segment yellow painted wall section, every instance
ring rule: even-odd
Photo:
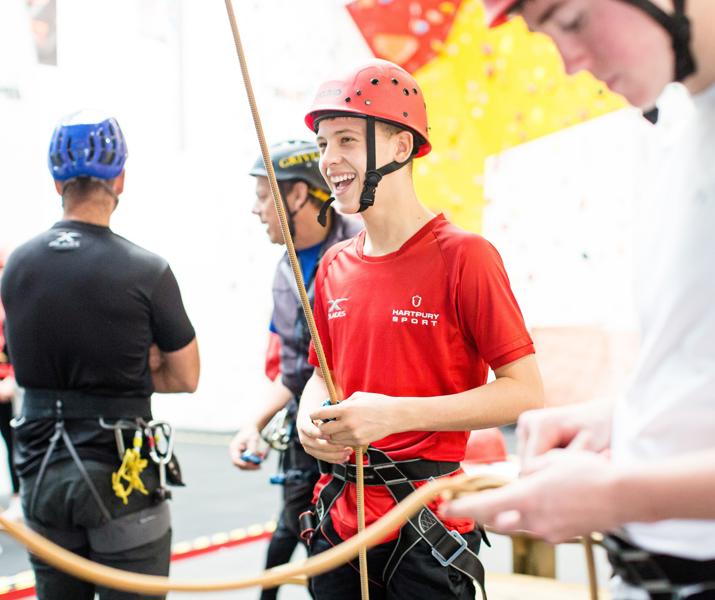
[[[419,198],[434,210],[443,211],[451,221],[471,231],[480,232],[485,199],[483,192],[485,158],[516,145],[562,129],[625,106],[624,100],[608,91],[606,86],[584,72],[570,77],[565,74],[557,50],[547,37],[529,32],[520,18],[491,31],[486,27],[480,0],[464,0],[448,37],[439,50],[439,56],[414,73],[426,97],[433,150],[431,154],[415,161],[415,177]],[[540,157],[546,169],[559,167],[548,163],[548,157]]]

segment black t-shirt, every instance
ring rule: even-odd
[[[177,351],[192,341],[195,334],[184,308],[176,279],[165,260],[115,234],[108,228],[75,221],[63,221],[15,250],[7,262],[2,280],[2,301],[5,308],[7,343],[17,382],[22,387],[55,390],[72,390],[107,399],[150,396],[154,389],[148,363],[149,346],[154,342],[165,352]],[[51,431],[50,423],[37,420],[18,428],[18,466],[26,472],[36,466],[37,455]],[[80,445],[95,448],[79,453],[94,458],[111,456],[116,460],[113,434],[100,430],[91,435],[89,424],[68,423],[68,428],[85,430],[78,440]]]

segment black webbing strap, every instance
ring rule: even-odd
[[[486,600],[484,568],[476,554],[468,548],[466,540],[455,530],[448,530],[432,511],[425,507],[417,514],[409,519],[407,524],[401,528],[397,544],[383,572],[383,579],[386,586],[402,559],[413,546],[423,540],[429,545],[436,560],[445,567],[451,566],[473,579],[479,586],[483,600]],[[459,463],[421,460],[394,461],[385,453],[369,446],[366,452],[370,463],[364,466],[365,485],[370,486],[378,485],[386,487],[395,501],[399,503],[416,490],[412,481],[423,481],[451,474],[459,469]],[[335,465],[319,461],[321,473],[332,473],[333,477],[320,492],[316,507],[316,522],[309,525],[314,529],[321,527],[332,506],[349,482],[354,482],[356,474],[356,465]],[[307,522],[305,530],[309,529]]]
[[[332,506],[337,499],[342,493],[346,485],[346,481],[333,477],[322,489],[316,502],[315,509],[316,520],[315,521],[314,529],[318,529],[326,517],[329,513]],[[328,463],[318,460],[321,472],[322,474]]]
[[[383,464],[372,464],[364,466],[364,485],[369,486],[384,486],[386,481],[391,482],[400,482],[406,480],[413,481],[425,481],[454,473],[460,469],[460,462],[443,462],[418,459],[391,462]],[[322,474],[332,474],[335,478],[355,484],[357,480],[357,466],[351,463],[345,464],[330,464],[322,462],[318,464]]]
[[[604,537],[602,544],[606,550],[615,574],[628,584],[645,591],[651,600],[686,600],[691,597],[699,600],[707,598],[715,598],[715,560],[699,561],[652,553],[633,545],[617,536],[609,535]],[[709,591],[707,596],[702,595]]]
[[[47,449],[43,457],[37,476],[34,483],[27,516],[28,520],[34,520],[34,514],[39,492],[46,473],[47,466],[57,446],[59,439],[62,438],[63,442],[89,489],[102,514],[106,521],[111,520],[111,516],[98,491],[81,460],[71,439],[64,427],[64,421],[58,418],[55,424],[55,430],[51,438]]]
[[[63,426],[62,427],[62,438],[67,449],[86,483],[100,510],[103,516],[107,521],[111,520],[111,516],[96,488],[79,456],[73,443]]]
[[[149,397],[107,397],[70,390],[50,390],[31,388],[26,388],[20,416],[29,419],[51,418],[74,419],[89,419],[100,418],[115,419],[140,417],[151,421],[151,406]]]
[[[383,579],[387,584],[403,558],[416,543],[423,539],[430,547],[432,554],[441,565],[446,567],[451,566],[474,580],[480,589],[483,600],[487,599],[485,588],[485,570],[477,556],[468,548],[466,540],[455,530],[449,530],[432,511],[426,507],[409,519],[407,524],[401,528],[398,542],[383,572]],[[383,483],[397,503],[403,502],[416,488],[401,470],[399,464],[394,462],[382,451],[369,447],[367,451],[371,467],[379,477],[385,476]]]
[[[59,440],[62,436],[63,424],[60,420],[55,423],[55,430],[50,440],[48,447],[44,455],[40,465],[37,478],[35,480],[30,500],[27,517],[28,522],[34,520],[34,511],[37,500],[37,495],[43,481],[49,461]]]
[[[375,118],[371,117],[366,117],[366,134],[367,158],[365,179],[360,198],[360,207],[358,212],[362,212],[374,204],[376,189],[383,176],[387,175],[399,169],[409,163],[411,158],[404,162],[399,162],[393,161],[379,168],[376,168],[376,135]]]
[[[675,61],[674,80],[679,82],[696,72],[697,66],[690,47],[692,38],[691,23],[685,12],[685,0],[674,0],[674,12],[670,14],[666,12],[650,0],[624,0],[642,10],[663,27],[671,35],[673,49],[675,54]]]

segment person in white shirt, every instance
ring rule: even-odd
[[[520,417],[517,431],[523,468],[520,479],[504,488],[457,499],[442,510],[445,516],[467,516],[507,531],[526,529],[553,542],[594,531],[609,532],[607,546],[615,574],[614,598],[618,600],[702,600],[715,598],[715,0],[626,0],[483,0],[490,25],[497,25],[518,11],[531,29],[548,34],[556,44],[568,73],[587,70],[634,105],[650,112],[658,100],[659,115],[652,155],[642,187],[648,210],[637,223],[636,286],[642,346],[629,391],[617,402],[593,401],[589,403],[527,412]],[[688,91],[687,103],[673,103],[671,93],[658,98],[671,81],[680,81]]]

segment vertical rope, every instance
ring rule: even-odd
[[[582,537],[587,567],[589,584],[589,594],[590,600],[598,600],[598,586],[593,544],[591,534]]]
[[[362,532],[365,528],[364,480],[364,462],[363,464],[364,449],[360,447],[355,449],[356,457],[357,476],[356,481],[356,494],[358,525],[358,532]],[[359,551],[360,580],[361,584],[361,596],[363,600],[369,600],[369,586],[367,568],[367,550],[365,546],[362,546]]]
[[[301,302],[318,359],[322,375],[328,391],[331,404],[336,404],[338,400],[336,391],[317,329],[290,231],[284,205],[282,200],[265,137],[252,86],[231,0],[225,0],[226,9],[230,23],[245,88],[272,194],[275,207],[278,214],[282,232],[291,266],[297,284]],[[356,486],[358,509],[358,530],[361,531],[365,528],[364,503],[363,448],[356,448],[357,477]],[[360,560],[361,591],[363,600],[369,600],[366,555],[366,548],[362,547],[359,554]]]

